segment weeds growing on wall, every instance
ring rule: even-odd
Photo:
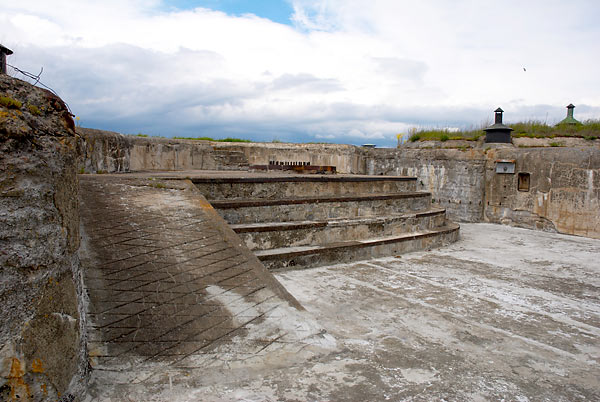
[[[19,101],[11,98],[10,97],[0,96],[0,105],[10,109],[20,109],[22,105],[23,104]]]
[[[445,129],[431,129],[427,130],[420,130],[416,131],[409,137],[409,141],[413,142],[420,141],[436,141],[459,140],[475,141],[485,133],[481,130],[452,131]]]
[[[517,123],[509,125],[514,129],[513,137],[545,138],[564,137],[574,137],[590,139],[600,138],[600,120],[591,119],[583,122],[583,123],[574,125],[560,124],[553,126],[549,126],[543,122],[535,121],[530,121],[522,123]]]
[[[587,140],[594,140],[600,138],[600,120],[596,119],[591,119],[576,125],[560,125],[550,126],[543,122],[534,120],[507,124],[514,130],[512,134],[513,137],[545,138],[564,137],[573,137],[584,138]],[[410,142],[423,141],[436,141],[459,140],[475,141],[485,134],[484,129],[456,131],[452,131],[445,129],[425,129],[421,130],[413,130],[412,134],[409,138]]]

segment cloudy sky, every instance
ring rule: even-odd
[[[328,142],[393,146],[397,135],[413,127],[477,128],[492,119],[493,110],[500,105],[505,111],[505,121],[539,120],[554,124],[566,115],[566,104],[575,103],[575,116],[581,120],[600,117],[600,2],[596,0],[409,0],[0,0],[0,42],[14,51],[8,63],[37,74],[43,66],[42,82],[54,89],[69,105],[84,126],[130,133],[170,136],[236,137],[263,141]],[[20,76],[9,68],[11,75]]]

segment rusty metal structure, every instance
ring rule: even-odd
[[[13,54],[13,51],[0,44],[0,74],[5,74],[7,73],[6,64],[6,57],[9,55]]]
[[[311,165],[310,162],[286,161],[269,161],[269,165],[253,165],[249,166],[249,170],[262,171],[289,171],[304,174],[337,174],[336,166],[323,166]]]

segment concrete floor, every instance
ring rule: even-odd
[[[462,224],[460,241],[446,248],[363,262],[279,273],[277,277],[307,310],[306,314],[324,330],[324,341],[320,348],[286,354],[280,353],[202,373],[172,373],[160,391],[145,395],[146,400],[193,401],[426,401],[434,400],[477,401],[489,400],[530,401],[600,400],[600,241],[489,224]]]

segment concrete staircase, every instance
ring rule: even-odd
[[[193,179],[195,184],[247,245],[270,270],[292,267],[303,268],[398,254],[404,252],[425,249],[449,243],[457,239],[459,226],[447,220],[445,209],[432,206],[430,193],[416,191],[416,178],[389,176],[288,176],[212,178]]]

